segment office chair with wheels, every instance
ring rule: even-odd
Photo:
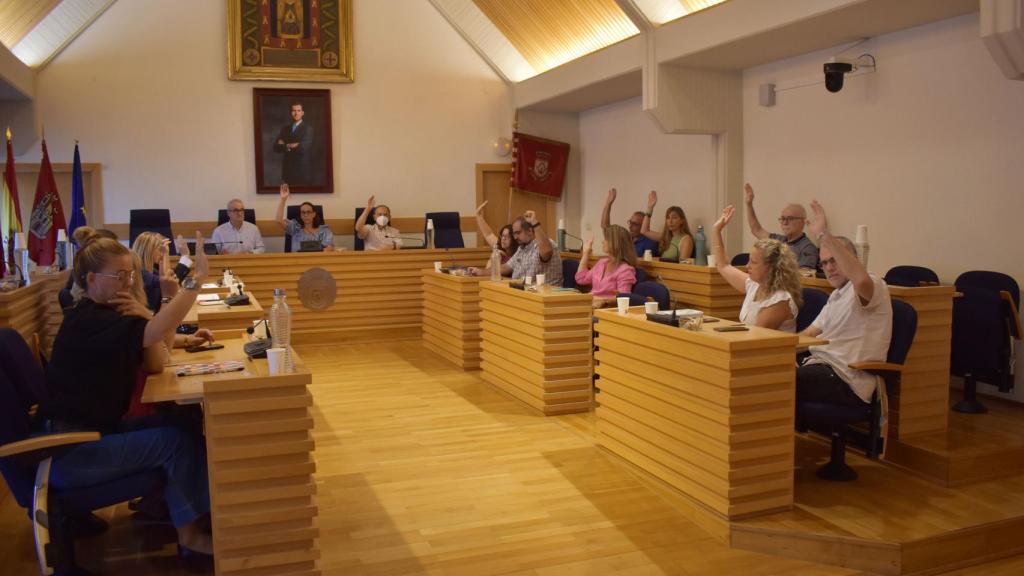
[[[460,217],[458,212],[433,212],[425,214],[425,218],[433,221],[434,229],[434,248],[464,248],[464,241],[462,235],[460,224]],[[424,226],[424,246],[427,246],[427,241],[426,220]]]
[[[129,245],[133,245],[139,234],[148,231],[159,233],[169,239],[174,239],[172,231],[170,213],[169,209],[134,209],[130,211],[129,224]],[[173,242],[170,243],[170,255],[177,255],[176,248]]]
[[[865,449],[868,458],[877,459],[882,449],[881,428],[882,404],[877,390],[870,401],[862,406],[848,406],[818,402],[801,402],[797,404],[797,418],[802,424],[816,431],[829,434],[831,438],[831,454],[829,462],[818,470],[817,475],[823,479],[837,481],[849,481],[857,479],[857,473],[845,463],[846,436],[855,432],[850,426],[857,423],[866,422],[868,426]],[[885,362],[867,362],[852,364],[851,368],[863,370],[882,377],[888,394],[898,389],[905,360],[916,332],[917,314],[913,307],[903,301],[893,300],[893,324],[891,341]]]
[[[889,285],[908,287],[916,287],[930,285],[939,285],[939,279],[936,273],[929,268],[907,265],[901,265],[889,269],[884,277],[884,281]]]
[[[951,408],[961,413],[985,413],[988,409],[977,400],[977,382],[981,381],[998,387],[1000,392],[1010,392],[1014,386],[1014,347],[1022,332],[1019,312],[1020,294],[1019,287],[1014,279],[1002,273],[985,271],[970,271],[960,275],[955,282],[957,291],[962,295],[953,301],[951,374],[963,377],[964,398]]]
[[[286,211],[286,220],[295,220],[301,224],[300,211],[302,205],[288,205]],[[284,243],[284,251],[287,253],[293,252],[292,237],[286,233]],[[322,205],[312,205],[321,225],[325,222]]]

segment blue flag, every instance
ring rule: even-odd
[[[72,180],[72,197],[71,218],[68,227],[68,233],[69,241],[73,236],[73,234],[76,229],[87,224],[85,205],[83,179],[81,163],[78,145],[76,141],[74,153],[74,158]]]

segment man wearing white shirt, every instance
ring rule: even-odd
[[[219,254],[254,253],[263,253],[265,249],[261,234],[257,226],[244,220],[245,211],[243,202],[237,198],[231,200],[227,206],[228,221],[214,229],[212,236],[212,242],[216,245]]]
[[[848,238],[830,235],[824,209],[814,200],[811,205],[815,218],[808,226],[820,245],[820,264],[834,290],[818,316],[802,334],[829,340],[827,345],[810,347],[810,357],[796,370],[796,402],[810,401],[856,406],[870,402],[878,384],[878,378],[864,371],[853,369],[849,365],[861,362],[886,360],[892,332],[892,308],[888,288],[882,279],[868,273],[857,258],[854,244]]]

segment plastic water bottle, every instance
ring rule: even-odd
[[[491,281],[501,281],[501,255],[497,243],[495,243],[490,259],[491,275]]]
[[[285,357],[284,372],[289,373],[294,372],[294,365],[290,345],[291,312],[286,300],[285,290],[280,288],[274,288],[274,301],[270,313],[270,326],[273,348],[285,348]]]
[[[707,266],[706,241],[706,235],[705,237],[703,226],[700,225],[695,236],[695,264],[699,266]]]

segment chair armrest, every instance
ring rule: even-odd
[[[1004,301],[1008,304],[1011,312],[1011,328],[1013,332],[1013,336],[1017,339],[1021,339],[1024,332],[1022,329],[1020,315],[1011,295],[1008,291],[1000,291],[1000,295]]]
[[[0,445],[0,457],[5,457],[28,453],[52,448],[94,441],[100,439],[100,434],[96,432],[73,432],[40,436]]]
[[[850,368],[872,372],[880,372],[897,373],[901,374],[903,369],[903,365],[886,362],[862,362],[858,363],[850,364]]]

